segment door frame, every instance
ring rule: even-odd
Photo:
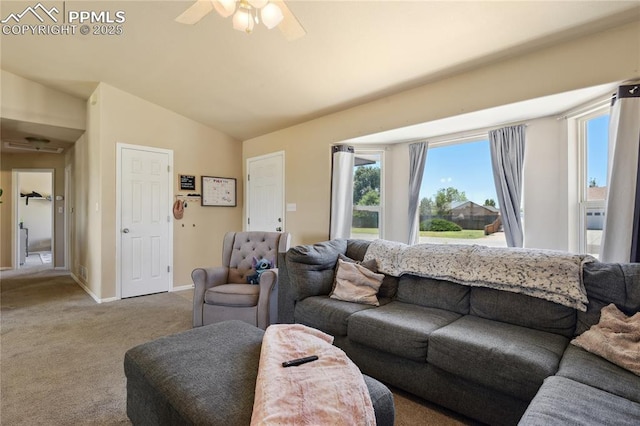
[[[249,172],[250,168],[249,165],[251,162],[263,160],[273,157],[280,157],[282,166],[282,175],[280,184],[282,191],[282,232],[286,232],[286,204],[285,181],[286,166],[285,157],[285,151],[283,150],[263,155],[247,158],[245,165],[246,169],[244,180],[244,187],[246,188],[244,196],[244,204],[243,231],[248,231],[248,220],[250,209],[250,194],[251,188],[249,180]]]
[[[69,200],[70,195],[75,189],[72,178],[73,174],[73,169],[71,164],[68,164],[65,168],[65,182],[63,210],[64,212],[64,236],[65,242],[64,253],[64,263],[63,268],[66,270],[71,270],[71,232],[72,226],[71,219],[72,217],[70,213],[71,200]]]
[[[55,267],[55,191],[55,169],[47,168],[16,168],[12,170],[12,201],[13,205],[12,218],[12,269],[20,269],[19,258],[19,237],[18,233],[19,221],[19,204],[20,200],[19,185],[19,173],[49,173],[51,176],[51,195],[52,199],[51,216],[51,243],[52,267]]]
[[[122,152],[126,149],[131,149],[164,154],[168,154],[168,162],[169,170],[167,174],[168,186],[168,204],[166,213],[169,220],[167,221],[168,231],[168,261],[170,268],[167,291],[169,292],[173,287],[173,274],[174,270],[173,261],[173,220],[170,211],[172,203],[174,187],[173,182],[173,150],[154,147],[129,144],[118,142],[116,144],[116,195],[115,199],[116,203],[116,225],[114,231],[116,235],[116,245],[115,260],[116,272],[115,276],[116,280],[116,293],[115,300],[122,300],[122,273],[121,266],[122,222],[121,218],[122,214],[121,210],[122,206],[122,180],[121,176],[122,172]]]

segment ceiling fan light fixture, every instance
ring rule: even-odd
[[[214,8],[218,14],[225,18],[231,16],[234,12],[236,8],[236,0],[211,0]]]
[[[269,1],[270,0],[248,0],[248,3],[255,8],[260,9],[264,7]]]
[[[254,19],[249,10],[242,9],[238,9],[233,17],[233,28],[236,30],[245,32],[249,34],[253,31],[254,25]]]
[[[283,14],[280,8],[276,4],[272,3],[267,3],[261,10],[261,16],[263,24],[269,29],[272,29],[278,25],[283,19]]]

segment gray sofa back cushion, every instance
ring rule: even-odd
[[[470,313],[478,317],[495,320],[547,332],[558,334],[569,338],[573,336],[576,322],[576,311],[571,308],[545,300],[521,294],[480,287],[472,287],[470,298]]]
[[[313,296],[327,295],[331,292],[333,284],[335,268],[337,260],[340,254],[345,254],[347,246],[347,240],[343,239],[338,239],[319,243],[312,245],[303,245],[294,247],[288,250],[286,257],[287,271],[292,290],[296,300],[301,301],[308,297]]]
[[[621,264],[616,263],[592,262],[585,264],[583,272],[583,280],[589,301],[586,312],[578,312],[577,319],[576,335],[581,334],[599,322],[601,309],[612,302],[627,315],[632,315],[640,311],[640,264],[636,263]]]
[[[362,261],[371,242],[371,241],[366,240],[352,239],[348,239],[347,246],[345,255],[350,258],[357,261]]]
[[[412,275],[404,275],[399,278],[397,296],[397,300],[403,302],[431,308],[437,308],[446,310],[465,315],[469,313],[469,297],[470,287],[465,286],[445,281],[419,277]]]

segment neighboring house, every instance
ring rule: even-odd
[[[471,201],[460,201],[452,203],[451,208],[450,220],[456,223],[464,229],[471,229],[480,230],[485,229],[485,226],[493,223],[499,215],[499,211],[495,207],[487,206],[482,206]]]
[[[482,206],[478,204],[471,201],[459,201],[457,202],[452,202],[451,207],[451,217],[462,219],[470,217],[481,216],[486,216],[497,217],[500,211],[494,207],[490,206]]]
[[[586,211],[586,226],[588,230],[602,230],[604,226],[605,212],[604,207],[598,206],[599,207],[589,206]],[[593,201],[606,199],[606,195],[607,187],[587,187],[587,200]]]

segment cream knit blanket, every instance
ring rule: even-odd
[[[263,340],[256,386],[251,425],[355,425],[372,426],[376,424],[372,401],[360,370],[346,355],[343,351],[333,345],[333,337],[318,330],[299,324],[270,325],[266,330]],[[284,368],[282,362],[317,354],[318,360],[297,366]]]
[[[640,311],[629,318],[613,304],[602,308],[599,322],[581,335],[570,342],[640,376]]]
[[[547,300],[580,310],[585,312],[588,301],[582,279],[582,269],[584,264],[596,260],[591,256],[548,250],[490,247],[475,245],[437,244],[420,244],[411,246],[401,243],[383,240],[374,240],[369,246],[363,261],[375,259],[380,273],[395,276],[411,274],[423,277],[446,280],[464,285],[485,287],[520,293]]]

